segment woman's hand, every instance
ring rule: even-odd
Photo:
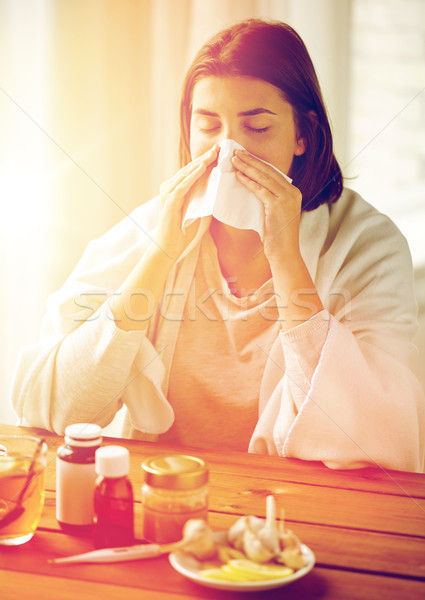
[[[164,253],[175,262],[192,240],[198,227],[194,223],[186,229],[186,234],[182,230],[182,223],[185,210],[187,195],[208,169],[216,160],[220,147],[216,144],[207,152],[179,170],[173,177],[162,184],[160,188],[161,207],[161,213],[159,225],[155,241]]]
[[[257,197],[264,207],[264,252],[270,263],[274,260],[278,260],[299,255],[299,228],[302,196],[300,191],[275,169],[243,150],[236,150],[232,160],[238,180]]]
[[[270,166],[265,164],[245,151],[237,151],[232,160],[238,180],[257,197],[264,207],[265,218],[264,225],[264,252],[271,269],[276,297],[279,299],[277,306],[282,330],[286,331],[309,319],[322,310],[323,306],[312,279],[300,253],[299,234],[302,195],[298,189],[287,181],[283,176]]]

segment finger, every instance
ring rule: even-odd
[[[235,168],[242,172],[248,177],[259,183],[268,189],[273,193],[276,194],[282,191],[282,189],[289,189],[290,185],[285,176],[272,166],[264,163],[264,162],[244,151],[236,151],[235,156],[231,159]]]
[[[177,186],[187,177],[197,170],[200,165],[204,163],[207,167],[216,160],[218,154],[219,148],[218,144],[216,144],[202,155],[198,157],[186,165],[175,174],[171,179],[164,183],[164,192],[169,193],[176,189]]]
[[[189,172],[194,168],[195,168],[202,163],[210,164],[216,160],[220,148],[218,144],[216,144],[203,154],[193,160],[180,170],[177,174],[183,173],[187,170]]]
[[[173,191],[173,195],[176,195],[184,197],[201,177],[204,175],[208,167],[208,163],[205,161],[200,163],[197,167],[182,180],[178,184]]]
[[[272,209],[273,206],[282,206],[283,191],[282,190],[280,196],[277,196],[258,183],[254,181],[239,171],[237,171],[236,176],[241,183],[250,191],[255,195],[258,200],[262,203],[266,211]],[[285,194],[285,209],[287,216],[290,220],[287,225],[300,215],[301,209],[302,196],[300,192],[297,188],[293,188],[289,194]]]
[[[283,191],[279,184],[267,174],[262,172],[258,169],[247,164],[241,161],[236,157],[233,163],[236,169],[236,175],[243,175],[242,181],[247,185],[248,181],[252,182],[252,185],[248,186],[251,190],[259,190],[263,189],[275,196],[279,196]]]
[[[263,185],[254,180],[242,172],[238,170],[236,174],[237,179],[250,191],[264,204],[269,197],[276,198],[279,197]]]
[[[205,173],[207,168],[206,162],[200,164],[170,192],[165,196],[164,201],[166,205],[170,207],[173,211],[177,211],[181,210],[186,199],[186,197],[190,190]]]
[[[253,155],[244,149],[236,149],[235,154],[240,160],[246,163],[256,167],[260,170],[278,179],[284,178],[283,179],[288,182],[287,178],[274,166],[264,161]]]

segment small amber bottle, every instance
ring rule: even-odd
[[[129,453],[126,447],[112,445],[100,448],[96,451],[95,462],[97,477],[94,494],[94,508],[93,539],[96,548],[127,546],[134,542],[134,514],[132,485],[128,477],[130,466]]]

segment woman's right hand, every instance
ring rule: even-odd
[[[182,230],[183,217],[186,208],[185,203],[188,194],[208,169],[217,159],[220,147],[216,143],[209,151],[197,158],[181,169],[170,179],[163,183],[160,188],[161,208],[161,215],[155,241],[162,251],[175,262],[192,240],[197,230],[195,223],[188,227],[185,234]]]

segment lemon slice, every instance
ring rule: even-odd
[[[230,582],[235,582],[239,583],[268,581],[288,577],[293,574],[294,570],[285,566],[273,564],[259,564],[247,559],[232,559],[225,564],[218,568],[207,568],[200,571],[200,575],[209,579],[213,579]]]
[[[0,475],[3,477],[8,477],[12,476],[14,477],[24,475],[28,472],[28,459],[24,458],[16,458],[7,456],[2,458],[0,462]]]
[[[285,566],[273,564],[259,564],[253,561],[246,559],[232,559],[222,569],[226,567],[226,572],[233,572],[239,575],[251,578],[255,578],[255,580],[266,580],[279,579],[288,577],[294,573],[293,569]]]
[[[223,570],[223,566],[219,568],[203,569],[198,573],[202,576],[209,579],[213,579],[222,581],[233,582],[242,582],[247,580],[242,577],[244,576],[239,575],[235,572],[229,573]]]
[[[252,583],[268,581],[275,578],[266,577],[260,573],[256,573],[253,571],[248,572],[247,570],[245,571],[240,570],[240,571],[234,569],[228,564],[221,566],[222,571],[229,577],[232,577],[234,581],[242,582],[247,583]]]
[[[220,562],[224,564],[233,559],[245,559],[246,555],[242,552],[234,548],[229,546],[219,545],[217,551],[218,549],[218,558]]]

